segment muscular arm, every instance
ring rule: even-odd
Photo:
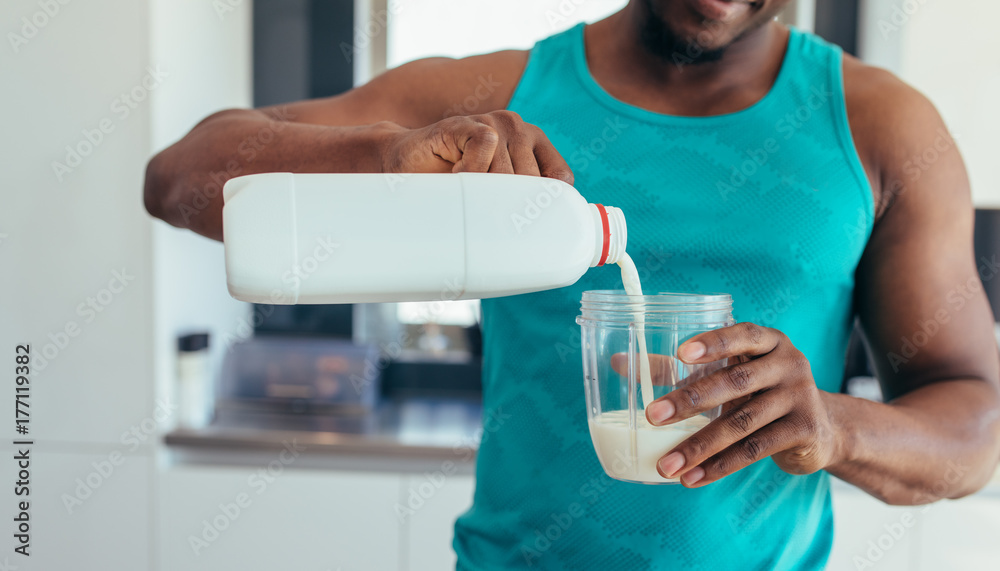
[[[890,504],[921,504],[944,497],[955,498],[977,491],[990,478],[1000,457],[1000,363],[993,331],[993,317],[980,283],[972,242],[973,213],[967,176],[960,154],[933,106],[923,97],[887,73],[849,63],[847,75],[849,111],[856,142],[878,192],[878,220],[857,272],[857,309],[887,403],[880,404],[835,394],[824,394],[833,425],[845,435],[845,457],[827,470]]]
[[[156,217],[214,239],[222,240],[222,184],[231,177],[264,172],[383,172],[387,145],[404,131],[425,127],[450,116],[489,112],[505,108],[526,62],[526,52],[507,51],[457,60],[438,58],[416,61],[387,72],[363,86],[335,97],[253,110],[224,110],[205,119],[182,139],[153,158],[147,166],[144,199],[147,210]]]

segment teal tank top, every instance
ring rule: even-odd
[[[742,111],[705,118],[661,115],[615,100],[588,72],[581,25],[536,43],[509,107],[546,133],[575,172],[575,185],[589,202],[621,207],[628,225],[628,247],[646,291],[727,292],[734,298],[734,318],[782,330],[809,359],[817,385],[824,391],[839,391],[853,315],[854,273],[873,225],[873,196],[849,132],[842,84],[841,51],[817,37],[793,29],[777,80],[764,98]],[[484,341],[483,395],[486,423],[478,456],[473,506],[456,521],[454,544],[460,570],[542,569],[546,570],[823,569],[832,546],[833,524],[828,473],[788,476],[769,457],[702,489],[624,483],[607,477],[598,462],[588,433],[577,317],[583,290],[622,288],[618,267],[591,268],[576,284],[558,290],[487,300],[482,305]]]

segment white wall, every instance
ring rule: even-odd
[[[141,194],[144,166],[150,150],[150,93],[171,79],[149,77],[148,14],[146,2],[115,0],[48,4],[51,14],[46,14],[36,0],[7,0],[0,7],[4,43],[0,48],[3,88],[0,92],[4,136],[0,138],[0,240],[0,358],[4,363],[4,403],[0,410],[3,456],[0,477],[11,486],[0,532],[12,544],[15,467],[9,449],[14,426],[13,371],[15,343],[31,343],[32,354],[49,358],[33,362],[30,435],[35,441],[31,471],[32,556],[11,558],[18,569],[59,569],[148,568],[150,563],[148,452],[128,449],[120,440],[122,433],[152,415],[152,304],[151,223],[142,206]],[[70,513],[61,499],[97,471],[92,461],[106,472],[90,477],[98,486]],[[57,177],[51,163],[67,163],[65,145],[80,146],[80,163]],[[127,286],[108,287],[115,271],[126,273]],[[103,464],[115,450],[122,454],[117,465]],[[135,100],[129,107],[121,97],[134,91]],[[101,311],[86,309],[89,296]],[[11,45],[12,33],[27,41]],[[87,129],[94,144],[80,132]]]
[[[1000,150],[1000,139],[996,135],[1000,127],[1000,106],[996,97],[1000,90],[1000,36],[995,29],[1000,17],[1000,3],[981,0],[864,0],[861,11],[860,50],[862,58],[869,62],[892,70],[924,93],[935,103],[955,137],[970,171],[974,200],[978,206],[1000,207],[1000,172],[995,166]]]
[[[120,410],[125,407],[140,414],[150,402],[151,263],[149,254],[151,221],[142,207],[141,193],[144,167],[149,151],[149,99],[120,114],[115,111],[122,93],[141,87],[149,62],[145,39],[148,14],[144,3],[125,0],[106,0],[92,4],[68,4],[16,54],[7,44],[0,49],[0,65],[5,71],[3,98],[5,136],[0,139],[0,156],[4,156],[0,231],[8,235],[0,245],[5,278],[0,284],[4,326],[0,327],[0,353],[10,362],[15,342],[31,342],[34,353],[40,354],[52,334],[74,321],[81,331],[61,350],[50,349],[48,363],[35,366],[35,421],[31,433],[40,440],[64,442],[116,443],[122,430]],[[60,183],[51,166],[54,161],[66,162],[66,145],[90,147],[80,130],[96,130],[102,120],[110,132]],[[78,307],[107,287],[113,271],[124,270],[134,278],[120,293],[103,296],[100,313]],[[4,28],[41,10],[33,0],[18,0],[2,4]],[[11,407],[2,407],[2,420],[6,425]]]
[[[4,45],[0,46],[4,135],[0,142],[0,357],[8,366],[6,404],[0,408],[0,450],[8,460],[0,464],[0,478],[13,485],[17,467],[10,457],[14,425],[13,382],[15,344],[30,343],[35,360],[32,367],[30,436],[34,441],[31,483],[32,558],[10,558],[17,569],[153,569],[158,566],[153,542],[157,438],[170,422],[155,411],[155,380],[163,390],[172,378],[174,334],[192,328],[234,329],[247,308],[226,295],[221,246],[152,221],[141,205],[145,163],[152,154],[216,108],[250,104],[250,2],[245,2],[219,17],[211,3],[198,0],[121,0],[69,1],[7,0],[0,7]],[[0,531],[10,542],[13,526],[12,499]],[[123,441],[123,434],[135,427],[143,442]],[[76,146],[81,157],[67,157],[66,145]],[[115,272],[124,274],[125,286],[115,281]],[[54,173],[54,161],[68,166]]]

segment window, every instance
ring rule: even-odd
[[[391,0],[389,7],[389,19],[387,45],[387,67],[394,67],[413,60],[431,56],[461,57],[507,49],[528,49],[538,40],[571,27],[582,21],[592,22],[603,18],[619,10],[627,4],[627,0],[506,0],[502,2],[487,0]]]

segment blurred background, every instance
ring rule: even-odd
[[[4,137],[0,143],[0,309],[0,352],[11,366],[3,382],[10,400],[0,415],[3,484],[0,569],[223,570],[227,569],[412,570],[453,568],[452,520],[471,504],[475,450],[482,431],[479,376],[481,345],[476,302],[282,307],[244,304],[227,296],[222,245],[151,219],[141,205],[145,162],[213,111],[334,95],[404,62],[432,55],[462,56],[508,48],[528,48],[540,38],[617,11],[625,0],[32,0],[5,0],[0,11],[7,46],[0,49]],[[1000,251],[1000,139],[1000,61],[1000,4],[980,0],[798,0],[782,16],[788,23],[816,32],[870,63],[888,68],[929,96],[940,109],[967,161],[977,205],[977,254],[989,259]],[[830,569],[856,568],[856,556],[867,557],[880,569],[995,569],[1000,560],[1000,482],[966,500],[923,508],[884,506],[850,486],[835,484],[836,544]],[[14,438],[31,438],[30,499],[30,558],[17,554],[15,483]],[[13,360],[16,344],[31,344],[30,435],[15,435]],[[856,346],[847,363],[844,389],[877,400],[862,348]],[[999,284],[985,281],[996,312]],[[896,523],[913,519],[902,536],[892,535]]]

